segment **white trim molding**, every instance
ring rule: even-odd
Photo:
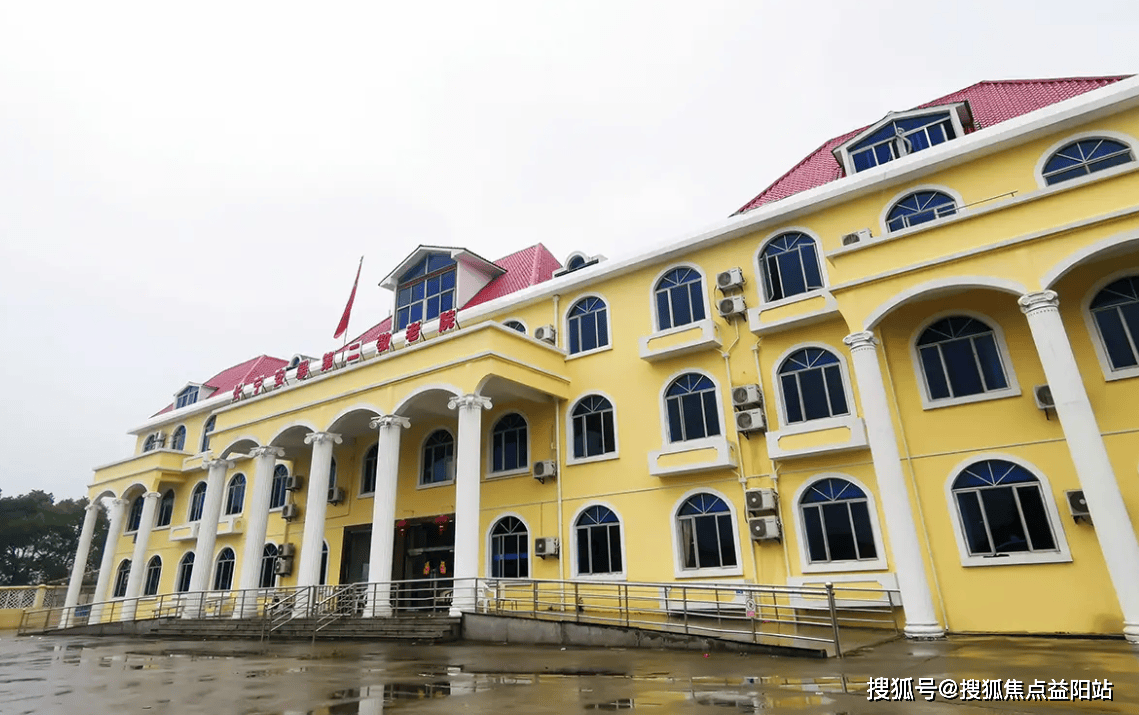
[[[1070,134],[1055,142],[1044,151],[1038,159],[1033,172],[1038,188],[1044,189],[1060,185],[1067,185],[1076,186],[1100,178],[1112,176],[1120,172],[1115,170],[1131,168],[1139,159],[1139,141],[1130,135],[1112,130],[1089,131],[1085,130],[1074,134]],[[1085,176],[1049,185],[1043,176],[1043,170],[1048,160],[1061,149],[1070,144],[1085,140],[1099,138],[1115,140],[1129,147],[1132,154],[1132,162],[1091,173]]]
[[[657,332],[639,338],[639,355],[644,361],[653,362],[703,351],[718,350],[723,346],[718,327],[710,316],[702,320]],[[694,333],[690,338],[678,343],[672,343],[668,340],[671,336],[684,334],[688,332]],[[653,341],[669,343],[660,347],[652,347]]]
[[[1081,300],[1080,311],[1086,326],[1089,338],[1092,344],[1103,374],[1105,381],[1111,381],[1139,377],[1139,365],[1117,369],[1113,368],[1106,352],[1103,337],[1091,311],[1091,304],[1097,295],[1108,285],[1118,280],[1133,276],[1139,278],[1139,262],[1135,266],[1114,272],[1096,282]],[[1133,337],[1139,343],[1139,335]]]
[[[750,330],[756,335],[761,336],[810,325],[841,315],[837,302],[829,288],[822,288],[775,301],[767,302],[757,307],[748,309],[747,313]],[[778,314],[784,309],[797,304],[819,299],[823,300],[823,305],[817,309],[802,313],[797,313],[767,321],[763,320],[765,315]]]
[[[1033,564],[1068,563],[1072,561],[1063,523],[1050,482],[1041,470],[1028,461],[1010,454],[993,452],[975,454],[957,463],[950,472],[944,483],[944,491],[955,538],[959,551],[962,567],[986,567]],[[1009,553],[1005,556],[993,557],[971,555],[964,537],[964,526],[953,490],[953,483],[968,466],[988,460],[999,460],[1012,463],[1025,469],[1039,480],[1042,501],[1057,547],[1055,551]]]
[[[773,459],[788,459],[813,456],[868,448],[869,445],[864,420],[854,415],[844,415],[785,426],[778,430],[765,432],[765,437],[769,456]],[[849,432],[849,437],[844,440],[797,448],[784,448],[780,446],[780,441],[785,438],[825,431],[843,428]]]
[[[619,511],[610,503],[595,499],[588,499],[574,513],[569,522],[569,549],[562,549],[568,552],[570,559],[570,567],[573,578],[577,579],[599,581],[623,581],[627,579],[628,567],[628,560],[626,550],[626,521],[622,517]],[[618,519],[621,562],[621,571],[596,574],[583,574],[578,571],[577,521],[586,510],[598,506],[608,509]]]
[[[1020,396],[1022,392],[1020,388],[1003,330],[998,322],[983,313],[969,310],[950,310],[937,312],[923,321],[911,335],[909,341],[909,352],[924,410],[928,410]],[[992,330],[998,354],[1001,360],[1007,384],[1005,388],[965,396],[934,399],[930,394],[923,364],[921,360],[917,343],[924,331],[940,320],[957,316],[970,318],[981,322]],[[946,381],[950,379],[946,365]]]
[[[989,289],[1007,293],[1018,298],[1030,291],[1018,282],[1003,278],[987,276],[967,275],[929,280],[895,294],[877,307],[865,318],[863,330],[872,331],[888,315],[896,309],[910,302],[929,299],[958,292],[976,289]]]
[[[716,489],[702,486],[689,490],[679,497],[670,511],[670,528],[672,535],[672,548],[674,560],[674,576],[678,579],[702,579],[728,577],[738,577],[743,575],[743,551],[741,547],[740,534],[741,527],[736,504],[724,494]],[[728,507],[731,520],[737,566],[688,569],[684,567],[683,550],[679,525],[679,510],[689,498],[702,493],[714,496],[722,500]]]
[[[838,472],[825,472],[813,476],[803,482],[793,495],[791,505],[793,519],[795,523],[798,540],[801,574],[828,573],[840,574],[867,571],[886,571],[888,567],[885,545],[882,536],[876,500],[873,491],[862,482],[850,475]],[[825,479],[838,479],[848,482],[861,490],[866,496],[872,534],[877,558],[859,561],[833,561],[814,563],[810,561],[806,527],[800,502],[809,487]]]

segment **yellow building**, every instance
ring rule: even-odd
[[[104,505],[112,521],[95,600],[152,594],[431,577],[736,584],[876,584],[899,591],[908,636],[937,637],[947,631],[1118,634],[1139,643],[1139,544],[1130,515],[1139,509],[1139,110],[1139,79],[1111,77],[981,83],[831,140],[715,229],[624,261],[574,253],[563,267],[539,244],[496,262],[459,247],[422,246],[396,266],[380,286],[395,293],[396,314],[342,349],[320,357],[257,358],[178,391],[173,405],[138,426],[136,454],[96,469],[88,495]],[[475,595],[455,586],[452,613],[473,609]],[[98,507],[92,507],[78,551],[83,564]],[[383,616],[391,603],[377,597],[367,613]]]

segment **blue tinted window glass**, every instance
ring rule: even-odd
[[[426,282],[427,289],[427,295],[437,295],[440,291],[440,277],[436,276],[428,279]]]
[[[830,416],[830,411],[821,370],[807,370],[798,373],[804,406],[806,411],[806,419],[811,420],[825,418]]]
[[[849,503],[851,511],[851,516],[854,523],[855,535],[859,559],[872,559],[877,557],[872,528],[868,510],[868,506],[866,502]]]
[[[440,299],[440,307],[441,311],[447,311],[453,309],[454,305],[453,304],[454,292],[447,292],[442,295]]]
[[[412,300],[419,301],[424,298],[424,283],[415,283],[411,287]]]
[[[973,352],[971,341],[967,339],[959,339],[945,342],[941,344],[945,364],[948,369],[950,385],[954,396],[958,397],[978,394],[985,391]]]
[[[783,375],[781,379],[787,413],[788,422],[793,423],[803,421],[803,417],[801,407],[797,382],[794,375]]]
[[[410,289],[406,288],[401,288],[398,292],[398,296],[397,305],[402,306],[407,305],[411,299],[411,293]]]
[[[423,308],[423,303],[413,303],[409,310],[409,322],[420,322],[423,318],[422,310]]]
[[[832,410],[831,415],[842,415],[848,413],[845,395],[840,369],[836,366],[832,366],[824,369],[824,373]]]
[[[973,554],[992,553],[992,551],[982,516],[977,492],[957,493],[957,498],[969,551]]]
[[[803,510],[803,515],[806,529],[809,555],[810,562],[823,562],[827,561],[826,545],[819,507],[811,507]]]
[[[973,339],[987,390],[1002,389],[1007,387],[1007,383],[993,334],[989,334],[978,336]]]
[[[832,502],[821,506],[823,513],[823,518],[826,528],[831,560],[856,560],[858,556],[856,549],[852,524],[848,504],[840,502]]]
[[[669,308],[670,304],[668,292],[662,291],[656,294],[656,299],[658,320],[660,329],[663,330],[671,328],[673,325]]]
[[[929,390],[931,399],[946,398],[950,396],[948,385],[942,366],[938,347],[924,347],[920,351],[920,355]]]
[[[456,275],[456,271],[448,271],[440,276],[441,290],[450,290],[455,287]]]
[[[403,329],[410,321],[408,320],[409,316],[409,309],[405,308],[401,308],[397,314],[397,329]]]
[[[426,304],[426,312],[425,316],[428,321],[439,316],[439,296],[434,296],[427,299]]]
[[[1015,488],[1016,496],[1022,510],[1031,541],[1030,547],[1034,550],[1050,550],[1056,548],[1054,539],[1043,503],[1039,487],[1034,484]]]

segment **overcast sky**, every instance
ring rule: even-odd
[[[125,434],[169,402],[175,390],[256,355],[318,354],[330,346],[360,255],[366,256],[350,332],[358,333],[387,315],[392,297],[376,283],[418,243],[466,246],[491,260],[541,241],[561,259],[575,249],[620,258],[721,221],[826,139],[983,79],[1121,74],[1139,72],[1136,2],[738,2],[304,3],[63,3],[0,0],[0,340],[6,359],[0,415],[0,489],[9,496],[39,487],[62,497],[83,495],[95,466],[129,456],[135,442]]]

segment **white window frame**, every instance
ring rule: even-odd
[[[777,231],[770,233],[761,240],[753,256],[753,266],[755,278],[758,304],[770,308],[790,304],[818,296],[829,289],[831,283],[826,265],[827,261],[823,249],[823,243],[821,237],[815,232],[803,226],[796,225],[782,227]],[[809,237],[815,242],[818,264],[823,285],[819,288],[809,290],[803,293],[774,300],[768,300],[766,295],[763,262],[763,253],[767,246],[775,240],[788,233],[801,233]]]
[[[619,418],[617,404],[610,394],[597,390],[589,390],[568,403],[564,417],[566,445],[565,456],[565,465],[570,466],[619,459],[620,453]],[[587,457],[575,458],[573,450],[574,427],[573,422],[573,412],[577,405],[584,399],[595,395],[604,398],[609,401],[613,412],[614,434],[614,448],[612,452]]]
[[[207,486],[203,494],[203,515],[204,513],[204,505],[205,499],[208,495],[208,483],[204,480],[200,480],[194,483],[189,492],[189,496],[186,515],[186,523],[191,524],[200,522],[202,518],[194,519],[190,518],[193,512],[194,498],[194,493],[199,484]]]
[[[143,575],[141,597],[150,597],[157,596],[161,591],[161,583],[163,564],[160,554],[154,554],[146,561],[146,568]],[[158,581],[155,587],[155,593],[147,593],[147,589],[150,579],[151,567],[156,558],[158,561]]]
[[[248,478],[246,478],[243,472],[235,472],[226,482],[226,487],[222,507],[222,518],[241,516],[244,512],[248,487],[250,483]],[[235,481],[239,476],[243,479],[242,489],[241,510],[232,513],[228,512],[230,497],[232,488]]]
[[[259,561],[258,580],[258,588],[266,589],[277,588],[280,584],[281,576],[275,573],[276,560],[280,558],[281,546],[271,541],[267,541],[263,546],[261,553],[261,557]],[[274,571],[272,581],[272,585],[266,587],[261,585],[262,578],[265,558],[265,548],[272,546],[276,549],[276,553],[274,557]]]
[[[271,478],[270,494],[270,506],[272,503],[272,481],[275,477],[275,473],[278,466],[284,466],[286,470],[286,480],[293,475],[293,471],[286,465],[282,463],[278,463],[274,465],[274,471],[270,478]],[[286,489],[286,495],[284,503],[280,506],[270,508],[269,513],[281,512],[285,505],[289,503],[288,498],[288,492]]]
[[[562,316],[562,332],[566,355],[566,360],[571,360],[607,351],[613,349],[613,341],[612,337],[613,327],[613,317],[612,302],[599,293],[595,292],[588,292],[576,296],[569,302]],[[589,350],[585,350],[575,353],[569,353],[570,340],[569,325],[571,313],[578,303],[589,298],[595,298],[600,300],[604,303],[606,312],[606,345]]]
[[[531,421],[528,415],[519,409],[508,408],[488,420],[489,424],[487,434],[486,462],[485,473],[487,479],[493,479],[524,475],[529,475],[532,469],[533,457],[533,446]],[[511,414],[515,414],[522,418],[526,426],[526,442],[527,462],[522,466],[512,470],[494,471],[493,464],[494,429],[498,421]]]
[[[570,527],[570,543],[568,551],[571,562],[571,568],[574,578],[583,580],[600,581],[626,581],[628,571],[628,560],[626,550],[626,522],[617,509],[610,503],[597,500],[589,500],[575,511],[569,523]],[[619,525],[620,541],[619,545],[622,562],[622,567],[621,571],[599,574],[593,574],[581,573],[578,569],[577,522],[581,515],[587,510],[598,505],[609,510],[616,516]]]
[[[669,376],[663,383],[658,393],[658,407],[660,411],[662,444],[662,450],[667,453],[673,451],[688,451],[699,448],[703,445],[709,445],[725,440],[727,436],[728,426],[725,414],[723,390],[718,380],[712,375],[704,370],[696,368],[687,368],[678,371]],[[720,433],[717,435],[683,441],[670,442],[667,401],[667,391],[674,381],[687,374],[699,375],[710,380],[713,384],[717,410],[717,414],[720,420]]]
[[[155,523],[151,530],[168,529],[172,527],[174,520],[174,507],[177,502],[177,493],[173,488],[169,488],[161,492],[155,512]],[[159,525],[158,523],[161,515],[162,503],[167,493],[173,493],[170,518],[170,522],[164,525]]]
[[[652,280],[649,287],[649,294],[650,312],[653,329],[654,337],[659,334],[668,334],[698,327],[701,323],[712,318],[710,295],[707,275],[703,268],[693,262],[681,262],[668,266],[659,272]],[[656,300],[657,287],[664,276],[672,271],[681,268],[685,268],[695,271],[700,277],[702,286],[701,295],[703,303],[705,317],[701,320],[695,320],[680,326],[674,325],[669,328],[661,328]]]
[[[1064,138],[1054,143],[1039,157],[1034,169],[1034,175],[1039,189],[1050,189],[1062,186],[1076,186],[1103,178],[1107,178],[1134,168],[1139,165],[1139,140],[1127,134],[1109,130],[1101,131],[1086,131],[1068,135]],[[1130,147],[1133,157],[1133,161],[1122,165],[1113,167],[1078,178],[1053,184],[1047,184],[1043,175],[1044,167],[1054,154],[1067,145],[1080,141],[1097,138],[1110,139],[1124,144]]]
[[[674,576],[678,579],[698,579],[743,576],[743,563],[745,554],[741,547],[740,534],[741,527],[737,507],[725,494],[713,488],[701,486],[685,492],[675,503],[670,512],[670,529],[672,533],[672,548],[674,560]],[[679,512],[684,503],[693,496],[702,493],[706,493],[719,498],[727,504],[732,522],[737,564],[735,567],[716,567],[693,569],[684,568],[682,536],[679,526]]]
[[[170,449],[174,451],[187,452],[186,446],[189,440],[189,431],[185,424],[180,424],[171,431],[171,440]],[[179,449],[174,448],[174,443],[175,437],[179,429],[183,430],[184,434],[183,446]]]
[[[375,492],[374,483],[372,491],[363,491],[364,483],[366,475],[365,470],[367,463],[367,455],[373,448],[377,450],[377,468],[379,464],[378,437],[377,440],[368,446],[361,454],[359,491],[357,496],[361,498],[374,497]]]
[[[893,196],[890,200],[886,202],[879,216],[879,228],[882,236],[896,237],[939,226],[966,214],[965,201],[959,192],[947,186],[934,184],[921,184],[909,187]],[[887,223],[887,217],[899,202],[914,193],[932,191],[947,195],[954,200],[956,205],[954,214],[935,218],[930,221],[896,230],[890,230]]]
[[[923,410],[928,410],[1020,396],[1022,392],[1018,381],[1002,327],[997,321],[985,314],[970,310],[951,310],[939,311],[923,321],[911,335],[909,341],[910,357],[922,403]],[[931,398],[919,352],[917,342],[924,331],[935,323],[943,319],[956,316],[967,317],[980,321],[992,329],[998,352],[1005,370],[1008,387],[1001,389],[967,396],[936,399]]]
[[[798,541],[801,573],[840,573],[888,570],[888,562],[880,526],[880,516],[874,493],[865,483],[846,473],[834,472],[827,472],[815,475],[807,479],[795,492],[791,503]],[[877,558],[872,560],[856,561],[835,561],[816,563],[810,562],[806,526],[800,501],[811,486],[826,479],[840,479],[848,482],[862,490],[866,496],[872,532]]]
[[[416,489],[429,489],[451,485],[455,484],[455,477],[443,481],[424,484],[422,480],[425,463],[425,453],[426,443],[431,436],[438,431],[444,431],[451,436],[453,447],[452,462],[454,466],[453,471],[457,469],[457,456],[458,446],[455,432],[449,428],[440,426],[429,429],[419,442],[418,457],[417,462],[418,468],[415,477]]]
[[[1109,382],[1119,380],[1139,377],[1139,365],[1116,370],[1112,366],[1106,351],[1100,331],[1091,309],[1091,304],[1100,291],[1110,284],[1120,279],[1139,275],[1139,264],[1130,268],[1114,272],[1096,282],[1083,298],[1081,305],[1081,312],[1087,328],[1089,337],[1100,365],[1105,381]]]
[[[238,563],[239,559],[238,554],[236,549],[229,545],[222,545],[215,553],[212,561],[210,577],[206,585],[205,591],[230,591],[235,589],[234,583],[239,579]],[[218,567],[221,555],[227,548],[234,554],[233,567],[230,579],[230,587],[223,589],[213,588],[218,574]]]
[[[944,491],[962,567],[984,567],[1033,564],[1068,563],[1072,561],[1063,523],[1051,485],[1046,476],[1029,461],[1005,453],[979,453],[971,456],[957,463],[950,472],[944,483]],[[1009,554],[999,558],[971,555],[966,542],[964,528],[956,498],[953,492],[953,484],[962,471],[973,464],[988,460],[1000,460],[1013,463],[1027,470],[1038,479],[1043,503],[1056,543],[1057,551],[1037,553],[1026,552]]]
[[[775,361],[772,369],[773,391],[777,404],[777,413],[781,429],[789,429],[793,431],[816,431],[830,429],[836,426],[837,422],[843,422],[858,417],[858,411],[854,396],[850,370],[845,355],[833,346],[824,342],[811,341],[796,344],[784,351]],[[849,413],[816,420],[808,420],[792,423],[788,421],[785,400],[779,371],[784,362],[793,354],[806,348],[823,349],[837,358]]]
[[[127,557],[120,560],[116,568],[111,587],[110,600],[120,600],[125,598],[129,589],[129,576],[134,567],[133,560]],[[123,565],[127,564],[126,579],[123,584],[122,594],[118,593],[119,580],[123,575]]]
[[[899,112],[891,112],[885,117],[842,144],[834,152],[847,177],[879,170],[883,167],[919,154],[933,150],[966,137],[962,118],[965,102],[957,102],[948,104]],[[860,172],[856,172],[849,148],[860,142],[887,124],[914,117],[944,113],[948,111],[956,137],[940,144],[908,155]]]
[[[129,499],[127,505],[126,513],[123,524],[123,535],[136,534],[141,526],[141,517],[145,507],[145,494],[148,490],[144,489],[141,493]],[[135,503],[139,503],[140,524],[132,529],[131,520]]]
[[[178,560],[173,587],[173,593],[189,593],[192,580],[193,567],[195,566],[196,557],[194,548],[182,553]],[[187,588],[184,590],[179,590],[182,580],[182,574],[185,560],[188,554],[193,559],[190,565],[191,569],[190,579],[187,580]]]
[[[519,520],[526,530],[526,539],[528,576],[516,578],[520,580],[529,580],[534,578],[533,547],[534,532],[528,521],[515,511],[505,511],[497,514],[491,519],[484,533],[485,556],[484,561],[484,577],[488,579],[507,581],[515,580],[515,577],[492,577],[492,533],[496,525],[505,518],[513,517]]]
[[[521,319],[517,318],[507,318],[501,321],[502,326],[514,332],[517,332],[505,324],[510,323],[517,323],[523,327],[523,331],[519,334],[530,336],[530,332],[527,323]]]

